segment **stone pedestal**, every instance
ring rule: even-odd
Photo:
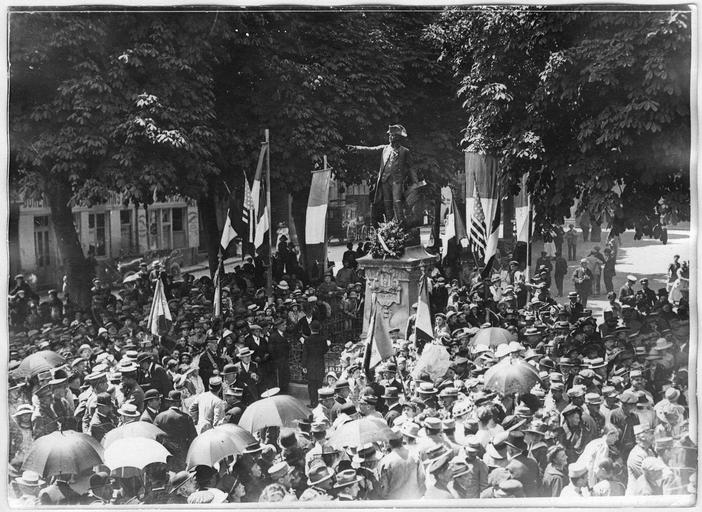
[[[357,259],[359,267],[364,269],[367,281],[365,296],[364,319],[362,337],[366,336],[370,316],[372,296],[375,292],[377,302],[382,311],[386,324],[390,329],[399,328],[403,337],[408,318],[411,314],[411,305],[418,301],[419,281],[423,272],[429,274],[439,256],[429,255],[420,245],[408,247],[402,257],[398,259],[375,259],[370,255]]]

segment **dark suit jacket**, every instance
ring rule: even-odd
[[[308,380],[313,380],[322,381],[325,376],[325,369],[324,356],[328,350],[327,340],[321,334],[313,334],[304,341],[302,353],[302,362],[307,371],[307,376]]]
[[[180,450],[185,451],[197,434],[193,421],[190,415],[175,407],[171,407],[157,415],[153,424],[165,432],[172,441],[176,443]]]
[[[287,364],[290,352],[290,345],[284,336],[276,329],[269,334],[268,343],[268,350],[271,355],[271,359],[277,364]]]
[[[260,394],[259,385],[262,381],[262,376],[258,365],[252,361],[247,372],[241,361],[235,364],[237,376],[235,382],[235,386],[244,389],[244,395],[243,400],[247,405],[259,399]],[[258,383],[253,380],[252,375],[253,373],[257,374],[259,379]]]
[[[263,363],[267,360],[266,356],[268,355],[268,349],[266,340],[263,336],[259,337],[259,345],[256,344],[252,335],[248,335],[245,339],[245,345],[253,351],[254,353],[252,357],[253,361],[259,363],[259,364]]]
[[[310,323],[305,315],[298,321],[298,324],[297,324],[301,334],[306,337],[311,336]],[[320,321],[320,314],[316,307],[317,306],[313,306],[312,313],[312,319]]]
[[[155,418],[159,414],[152,414],[150,410],[146,407],[145,407],[143,412],[140,418],[140,421],[144,421],[150,423],[154,423]]]
[[[199,361],[199,371],[202,379],[206,386],[208,386],[208,380],[210,376],[212,376],[215,370],[221,371],[223,368],[223,364],[222,360],[218,354],[213,354],[207,350],[201,354]],[[208,356],[208,352],[212,359],[212,361]]]
[[[142,388],[147,390],[152,388],[157,390],[163,396],[167,396],[169,392],[174,388],[171,380],[164,368],[162,366],[152,363],[149,369],[150,375],[146,376],[140,371],[138,381]]]

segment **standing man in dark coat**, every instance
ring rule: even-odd
[[[169,392],[167,399],[168,408],[164,411],[158,414],[154,420],[154,425],[164,431],[168,436],[172,453],[178,462],[184,464],[186,455],[189,447],[192,441],[197,435],[194,423],[190,415],[181,410],[181,402],[182,396],[180,391],[176,390]]]
[[[288,341],[285,337],[284,331],[286,323],[285,318],[278,318],[275,322],[275,329],[270,333],[268,341],[268,351],[271,356],[273,375],[273,382],[280,388],[280,392],[284,394],[288,392],[290,378],[289,367],[290,346]]]
[[[237,375],[235,382],[235,386],[244,390],[243,401],[247,406],[259,399],[261,391],[261,374],[258,365],[252,361],[253,351],[247,347],[242,347],[237,352],[237,357],[240,361],[235,364],[235,371]]]
[[[249,327],[251,334],[245,338],[245,346],[250,348],[253,353],[252,360],[257,365],[261,372],[262,381],[265,383],[266,387],[273,387],[274,376],[272,366],[270,362],[270,354],[268,350],[268,343],[262,333],[262,329],[258,324],[254,324]]]
[[[392,125],[388,127],[389,144],[376,146],[347,146],[348,151],[373,152],[382,151],[382,157],[376,183],[373,202],[374,210],[373,218],[381,218],[376,213],[382,203],[387,220],[393,219],[403,220],[403,183],[408,174],[412,184],[416,184],[418,180],[415,172],[410,165],[410,150],[401,144],[408,135],[403,125]]]
[[[319,321],[313,320],[310,325],[311,335],[304,341],[302,355],[303,371],[307,377],[310,402],[310,407],[315,408],[318,403],[318,390],[322,385],[325,374],[325,367],[324,356],[327,352],[331,344],[330,340],[325,340],[320,334],[321,325]]]
[[[199,374],[204,385],[205,391],[209,390],[209,378],[213,376],[215,371],[221,371],[224,365],[224,363],[217,352],[218,341],[216,337],[211,336],[206,339],[206,349],[201,355],[199,361]]]
[[[173,389],[173,385],[171,379],[168,374],[162,366],[157,364],[153,360],[153,355],[149,352],[140,352],[137,357],[137,364],[139,365],[138,378],[138,383],[144,390],[153,389],[157,390],[161,396],[167,396],[168,392]]]
[[[586,308],[588,299],[592,292],[592,287],[593,275],[589,268],[587,259],[583,258],[580,262],[580,266],[574,270],[572,278],[575,289],[578,293],[582,305]]]
[[[562,297],[563,293],[563,283],[564,277],[568,272],[568,264],[566,260],[562,255],[561,251],[556,251],[554,263],[554,277],[557,289],[557,297]]]

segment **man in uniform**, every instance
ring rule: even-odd
[[[325,465],[321,460],[313,462],[309,470],[307,484],[309,487],[304,491],[300,497],[300,501],[328,501],[332,499],[330,493],[334,483],[333,479],[334,475],[333,471]]]
[[[214,376],[209,378],[209,390],[197,396],[196,400],[190,406],[189,413],[195,423],[198,434],[217,426],[223,422],[226,410],[226,402],[219,397],[222,383],[221,377]]]
[[[206,340],[206,348],[200,357],[199,362],[199,373],[206,391],[208,390],[209,384],[209,379],[213,376],[215,371],[221,371],[223,367],[224,363],[217,351],[218,342],[217,338],[213,336],[209,336]]]
[[[623,305],[625,304],[633,306],[633,299],[635,295],[635,291],[633,287],[637,280],[634,275],[627,275],[626,282],[619,290],[619,302]]]
[[[88,427],[94,413],[95,409],[96,398],[99,393],[106,392],[108,388],[108,381],[105,372],[93,372],[85,377],[85,381],[90,387],[78,396],[79,403],[75,411],[75,416],[76,420],[80,425],[82,432],[88,433]]]
[[[317,422],[327,422],[327,424],[331,426],[336,418],[333,407],[334,405],[334,389],[329,387],[319,388],[318,394],[319,396],[319,403],[312,411],[313,419]]]
[[[636,441],[636,445],[631,450],[626,459],[627,469],[627,486],[625,495],[629,496],[634,494],[634,490],[636,487],[636,481],[642,474],[642,462],[648,457],[655,457],[656,455],[652,448],[653,444],[653,430],[647,425],[635,425],[633,429]]]

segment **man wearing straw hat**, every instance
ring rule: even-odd
[[[39,493],[46,483],[36,471],[25,470],[20,477],[15,478],[13,483],[17,488],[20,494],[18,498],[9,500],[9,504],[11,508],[35,508],[39,503],[38,497]]]

